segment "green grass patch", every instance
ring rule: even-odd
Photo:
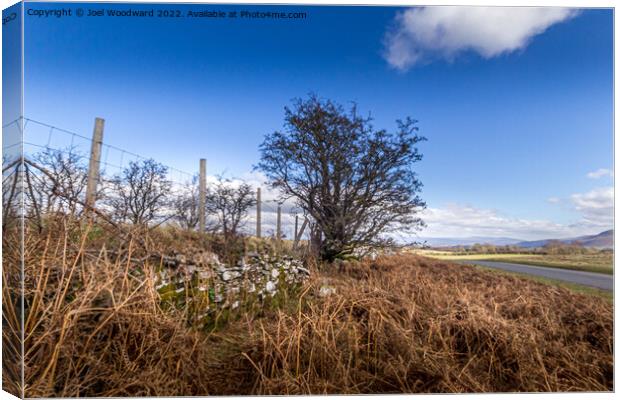
[[[548,285],[565,288],[575,292],[593,296],[600,297],[612,303],[613,303],[613,291],[609,291],[595,288],[588,286],[572,283],[554,279],[522,273],[500,270],[484,266],[472,264],[467,264],[481,270],[492,273],[501,275],[525,278]]]
[[[456,254],[446,251],[420,250],[415,253],[428,257],[448,261],[487,261],[508,262],[527,265],[539,266],[593,272],[613,275],[613,254],[609,253],[577,254],[527,254],[517,253],[495,254]]]

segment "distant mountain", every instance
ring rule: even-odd
[[[583,245],[587,247],[608,248],[613,248],[614,242],[613,243],[614,237],[614,229],[605,231],[598,234],[584,237],[578,239]]]
[[[534,241],[524,241],[516,243],[515,245],[526,248],[541,247],[554,240],[567,244],[578,242],[585,247],[602,248],[613,248],[613,238],[614,230],[608,230],[595,235],[590,235],[564,239],[550,239]]]
[[[466,246],[470,246],[476,244],[489,244],[499,246],[510,245],[522,242],[522,239],[505,238],[483,237],[469,237],[465,238],[421,238],[420,241],[422,242],[426,241],[426,244],[432,247],[443,247]]]
[[[568,244],[576,242],[581,243],[584,247],[603,248],[613,248],[613,230],[608,230],[595,235],[590,235],[571,238],[559,239],[548,239],[532,241],[524,241],[519,239],[509,238],[480,237],[452,238],[420,238],[420,242],[426,242],[427,245],[433,247],[446,247],[469,246],[476,244],[487,244],[499,246],[509,245],[513,245],[526,248],[530,248],[541,247],[552,241],[557,241]]]

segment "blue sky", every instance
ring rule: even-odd
[[[20,41],[14,39],[21,34],[21,20],[20,16],[21,10],[19,5],[13,5],[3,11],[3,20],[7,21],[3,27],[2,50],[3,54],[2,61],[3,76],[2,89],[2,102],[3,126],[11,121],[17,120],[21,115],[22,99],[20,95],[21,89],[21,68],[22,62]],[[21,150],[21,133],[16,125],[11,125],[3,129],[3,160],[13,159],[19,157]]]
[[[424,215],[429,226],[422,236],[503,236],[532,239],[594,233],[612,227],[613,176],[604,170],[613,170],[613,14],[611,10],[528,9],[522,12],[499,8],[436,7],[411,9],[388,7],[342,7],[174,5],[179,10],[259,10],[307,12],[307,19],[276,20],[100,17],[25,18],[25,116],[89,136],[95,116],[106,118],[105,142],[147,156],[186,171],[196,172],[199,158],[207,157],[209,173],[257,179],[250,169],[258,160],[258,147],[264,135],[282,127],[283,109],[292,99],[312,92],[342,103],[357,102],[361,110],[373,113],[376,126],[394,129],[396,119],[411,116],[419,121],[420,132],[429,139],[420,146],[425,159],[417,166],[428,208]],[[130,8],[122,5],[66,4],[68,9]],[[25,10],[61,8],[62,4],[27,3]],[[159,9],[157,5],[131,5],[132,9]],[[47,139],[43,133],[32,141]]]

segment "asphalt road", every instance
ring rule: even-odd
[[[539,276],[583,285],[611,291],[613,290],[613,275],[564,269],[535,266],[503,262],[467,260],[468,261],[459,261],[459,263],[466,264],[474,264],[502,270]]]

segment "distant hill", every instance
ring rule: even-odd
[[[582,238],[583,239],[578,239],[583,245],[587,247],[608,248],[613,248],[614,242],[613,243],[614,237],[614,230],[609,230],[598,234],[599,235],[594,235]]]
[[[595,235],[591,235],[564,239],[550,239],[534,241],[524,241],[516,243],[515,245],[526,248],[542,247],[553,240],[568,244],[579,242],[585,247],[602,248],[613,248],[613,230],[608,230]]]
[[[484,237],[448,238],[421,238],[420,241],[422,242],[426,241],[426,244],[432,247],[444,247],[471,246],[475,244],[488,244],[497,246],[512,245],[527,248],[541,247],[552,241],[557,241],[568,244],[578,242],[586,247],[601,248],[613,248],[613,236],[614,232],[613,229],[594,235],[590,235],[571,238],[559,239],[548,239],[532,241],[526,241],[518,239],[501,237],[502,238]]]
[[[422,242],[426,241],[429,246],[436,247],[470,246],[476,244],[489,244],[499,246],[510,245],[522,242],[522,239],[506,238],[480,237],[469,237],[465,238],[423,238],[419,240]]]

